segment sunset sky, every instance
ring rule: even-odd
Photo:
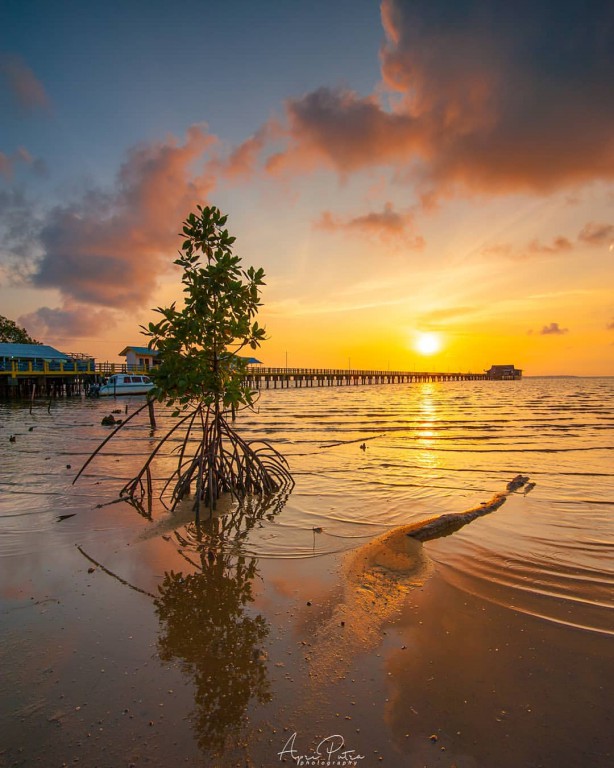
[[[88,352],[99,360],[116,360],[124,345],[145,343],[138,326],[152,318],[151,308],[181,297],[179,275],[173,265],[183,218],[201,202],[221,207],[245,265],[263,266],[267,275],[261,316],[270,337],[257,355],[266,365],[343,368],[473,370],[510,362],[532,374],[614,374],[614,12],[609,2],[442,0],[227,0],[223,3],[192,0],[110,0],[100,3],[5,0],[0,7],[0,313],[24,325],[35,337],[66,352]]]

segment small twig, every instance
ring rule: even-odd
[[[146,595],[151,598],[156,599],[155,595],[143,589],[132,584],[107,568],[86,553],[80,545],[77,545],[77,549],[84,557],[95,565],[108,575],[112,577],[124,585],[139,593]]]
[[[374,440],[385,436],[385,434],[374,435],[376,436],[366,437],[362,437],[357,439],[345,441],[341,441],[325,444],[318,446],[322,449],[330,448],[335,447],[342,445],[352,444],[358,442],[364,442]]]
[[[96,449],[90,456],[81,468],[73,480],[72,484],[75,484],[77,480],[86,468],[93,460],[107,443],[116,435],[119,430],[123,428],[126,424],[147,407],[147,402],[142,407],[138,409],[126,419],[117,427],[111,433]]]

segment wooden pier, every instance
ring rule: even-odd
[[[486,372],[480,373],[465,372],[401,371],[355,370],[312,368],[277,368],[252,365],[247,367],[246,382],[254,389],[273,389],[313,387],[350,386],[385,384],[485,380],[489,378]],[[117,373],[137,373],[146,375],[151,371],[147,367],[105,362],[96,364],[96,370],[102,377]]]
[[[0,398],[49,397],[80,395],[87,391],[89,385],[115,373],[135,373],[147,375],[150,368],[119,363],[96,363],[92,360],[48,361],[35,362],[16,360],[0,367]],[[245,381],[253,390],[394,384],[407,384],[431,382],[452,382],[488,380],[494,378],[485,372],[397,371],[308,368],[277,368],[257,366],[248,366]]]
[[[281,368],[266,368],[258,366],[249,366],[246,381],[254,389],[264,389],[343,386],[378,385],[385,384],[405,384],[429,382],[448,382],[484,380],[488,379],[487,373],[416,371],[387,371],[327,369]]]
[[[81,395],[97,377],[96,365],[93,360],[73,359],[75,360],[18,360],[4,361],[0,366],[0,399],[72,396]]]

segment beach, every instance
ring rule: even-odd
[[[34,407],[0,404],[0,511],[2,714],[0,765],[172,766],[356,765],[494,767],[611,765],[613,745],[609,682],[612,678],[612,423],[614,412],[613,379],[526,379],[519,382],[468,382],[263,392],[256,413],[240,413],[236,426],[249,439],[267,439],[287,457],[297,485],[287,499],[241,511],[231,504],[214,520],[195,528],[188,505],[173,517],[159,507],[148,519],[124,502],[109,504],[154,443],[146,419],[115,438],[74,486],[72,480],[91,451],[110,433],[99,421],[114,408],[130,414],[140,403],[136,397],[105,401],[69,400]],[[502,506],[444,537],[422,543],[395,535],[401,527],[438,515],[464,512],[500,493],[518,472],[528,476],[535,487],[510,494]],[[174,459],[171,445],[154,478],[159,483]]]

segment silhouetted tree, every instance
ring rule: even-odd
[[[31,337],[25,329],[19,326],[13,321],[1,315],[0,316],[0,342],[7,343],[38,344],[41,343]]]

